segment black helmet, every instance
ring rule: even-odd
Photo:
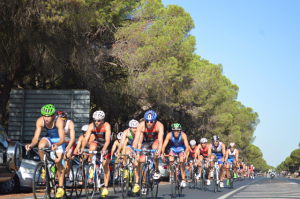
[[[215,140],[219,141],[219,136],[217,135],[213,135],[212,140],[215,141]]]

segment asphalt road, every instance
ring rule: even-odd
[[[296,180],[278,177],[273,179],[260,177],[256,177],[254,180],[250,180],[247,178],[243,181],[239,181],[234,183],[234,188],[230,189],[226,184],[225,179],[224,181],[225,187],[221,189],[221,191],[217,193],[213,192],[213,185],[208,186],[208,190],[204,191],[197,188],[195,189],[185,188],[181,197],[176,198],[194,198],[217,199],[222,199],[231,198],[235,199],[264,198],[300,198],[300,181]],[[159,186],[158,196],[157,199],[167,199],[171,198],[171,189],[169,183],[161,183]],[[121,194],[114,194],[113,190],[109,187],[109,195],[105,198],[110,199],[122,199]],[[17,197],[24,199],[31,199],[34,197],[30,197]],[[95,195],[95,199],[99,199],[99,194]],[[147,199],[151,199],[151,194],[149,194]],[[77,198],[73,192],[73,199]],[[81,197],[78,199],[85,199],[85,196]],[[133,197],[128,197],[128,199],[133,199]]]

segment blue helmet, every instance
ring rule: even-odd
[[[152,110],[148,110],[144,115],[144,119],[147,121],[152,121],[156,120],[157,116],[156,112]]]

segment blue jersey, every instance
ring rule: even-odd
[[[183,140],[182,139],[182,132],[181,130],[179,138],[176,139],[174,136],[174,134],[172,131],[172,138],[170,143],[172,148],[174,147],[176,148],[180,147],[184,149],[185,149],[185,145]]]
[[[59,138],[58,129],[56,126],[56,122],[58,118],[58,116],[55,116],[55,117],[52,128],[48,128],[44,120],[43,119],[43,124],[45,125],[43,125],[47,132],[47,134],[50,139]]]
[[[222,143],[223,142],[219,142],[219,144],[216,148],[212,142],[212,153],[214,153],[217,157],[219,159],[223,157],[222,148],[221,149]]]

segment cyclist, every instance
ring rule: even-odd
[[[254,173],[253,167],[254,166],[250,164],[248,167],[248,174],[250,177],[250,178],[254,179],[254,175],[253,171]]]
[[[243,176],[244,175],[243,164],[241,160],[238,165],[238,170],[239,168],[238,174],[239,172],[240,176]]]
[[[180,167],[182,179],[181,185],[180,186],[184,188],[185,186],[186,188],[185,173],[185,160],[187,156],[188,158],[189,146],[187,137],[185,133],[181,131],[182,127],[179,123],[176,123],[172,125],[172,132],[168,133],[163,144],[162,150],[162,154],[161,158],[164,159],[164,155],[165,149],[169,142],[170,140],[170,151],[169,155],[175,155],[175,154],[179,155]],[[170,167],[168,168],[171,168],[174,161],[174,156],[169,156],[169,163]]]
[[[122,146],[126,146],[125,149],[125,154],[130,155],[132,152],[132,145],[135,138],[136,133],[139,122],[136,120],[133,119],[129,121],[129,128],[125,130],[124,130],[121,141],[120,145]],[[133,189],[133,193],[137,193],[139,190],[139,179],[137,174],[140,169],[138,164],[137,159],[135,159],[134,166],[136,167],[135,172],[136,179],[136,183]],[[140,150],[143,139],[142,134],[141,134],[138,145],[139,150]],[[117,156],[119,153],[120,155],[121,147],[119,147],[117,152]],[[126,178],[128,177],[128,173],[125,172],[124,174],[124,178]],[[127,157],[125,155],[124,159],[126,163],[127,161]]]
[[[105,115],[106,114],[102,111],[98,110],[93,113],[93,122],[89,124],[86,134],[85,139],[85,143],[82,144],[82,151],[87,143],[89,143],[90,137],[93,134],[95,137],[94,141],[91,142],[89,148],[90,151],[95,151],[99,149],[104,156],[103,164],[104,172],[104,187],[102,190],[102,197],[106,197],[108,194],[108,184],[110,176],[109,161],[110,163],[111,157],[111,141],[110,143],[111,135],[111,127],[109,123],[104,121]],[[93,155],[91,152],[89,155],[89,163],[92,159]],[[93,171],[90,172],[93,173]]]
[[[123,149],[124,149],[124,143],[122,147],[121,145],[121,141],[123,132],[120,132],[117,134],[117,138],[114,142],[112,147],[111,156],[111,160],[113,156],[113,155],[117,148],[121,148],[121,154]],[[118,163],[122,160],[121,157],[117,157],[115,161],[115,167],[117,167]],[[117,154],[116,156],[118,156]]]
[[[92,134],[91,137],[88,144],[87,142],[86,144],[85,141],[86,143],[85,138],[86,132],[88,128],[89,125],[85,125],[83,126],[82,126],[81,130],[83,134],[78,138],[78,141],[75,149],[74,152],[75,153],[77,154],[78,153],[80,154],[82,151],[81,152],[81,147],[83,144],[84,142],[85,144],[85,147],[83,151],[89,153],[87,152],[89,152],[89,144],[91,142],[95,139],[94,138]]]
[[[236,172],[238,165],[239,152],[236,148],[235,150],[235,142],[234,144],[233,142],[229,144],[229,148],[226,152],[225,162],[226,166],[227,181],[227,185],[229,185],[230,184],[229,179],[229,173],[230,163],[233,163],[234,169],[234,178],[236,178]]]
[[[199,160],[198,166],[199,168],[199,170],[197,178],[200,179],[201,175],[202,161],[207,159],[208,151],[207,139],[205,138],[201,138],[200,141],[200,143],[197,148],[196,155],[196,159]]]
[[[64,183],[64,167],[62,162],[63,160],[63,155],[65,151],[65,141],[64,124],[62,119],[55,115],[55,107],[51,104],[47,104],[42,107],[41,112],[42,116],[37,120],[36,124],[36,128],[34,136],[31,142],[31,144],[27,144],[25,147],[27,151],[31,150],[38,142],[39,138],[42,128],[46,129],[48,137],[43,137],[40,141],[38,147],[41,148],[48,148],[50,147],[57,152],[56,153],[55,162],[58,170],[57,174],[59,183],[56,194],[56,198],[62,198],[64,195],[64,191],[63,187]],[[40,158],[43,159],[44,151],[39,151]],[[46,173],[43,169],[41,173]]]
[[[189,167],[190,179],[193,177],[191,176],[192,174],[191,172],[192,166],[193,163],[195,167],[197,167],[196,158],[196,153],[197,149],[196,142],[195,140],[191,140],[190,143],[190,144],[187,156],[188,158]],[[198,170],[197,168],[196,171]]]
[[[74,150],[76,146],[75,137],[75,130],[74,123],[70,120],[67,119],[68,116],[66,111],[58,111],[58,117],[62,118],[64,124],[65,140],[65,146],[66,146],[64,159],[66,164],[65,163],[66,186],[69,186],[70,184],[70,180],[72,180],[73,179],[69,179],[70,169],[72,165],[70,159]]]
[[[148,110],[144,115],[144,117],[145,121],[138,124],[137,131],[132,146],[135,150],[137,146],[140,141],[140,137],[142,134],[143,138],[143,141],[141,147],[141,149],[154,149],[154,150],[158,149],[158,154],[155,153],[154,156],[155,169],[156,169],[155,173],[153,177],[156,180],[160,178],[160,174],[158,169],[159,161],[158,157],[159,158],[161,151],[163,142],[164,128],[163,124],[161,122],[157,121],[157,115],[155,111],[151,110]],[[145,159],[145,153],[141,152],[140,154],[139,161],[139,167],[141,170],[141,164],[144,163]],[[137,177],[139,178],[140,171],[137,172]],[[139,189],[138,185],[136,190],[140,190]]]
[[[224,178],[224,171],[223,164],[226,153],[225,146],[222,142],[220,142],[219,136],[215,135],[212,138],[213,143],[208,145],[208,158],[209,156],[212,161],[213,160],[216,158],[218,159],[218,163],[220,168],[220,187],[223,188],[224,186],[223,180]],[[209,174],[211,173],[213,169],[213,164],[215,164],[211,161],[210,164],[210,172]],[[208,175],[207,185],[210,185],[210,175],[209,175]]]

